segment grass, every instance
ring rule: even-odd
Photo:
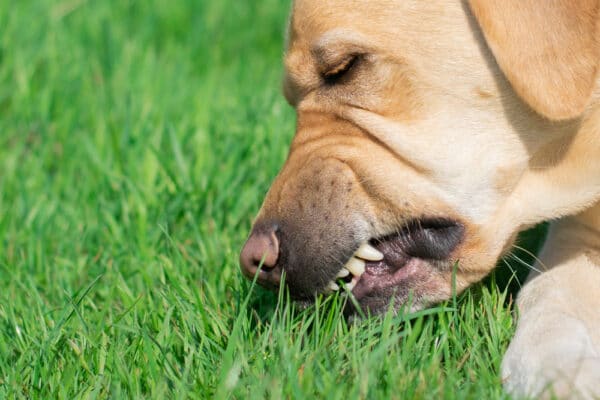
[[[252,286],[239,274],[237,255],[271,180],[284,160],[294,128],[294,114],[280,94],[282,40],[289,4],[277,0],[247,1],[20,0],[0,8],[0,398],[237,398],[347,399],[406,398],[503,399],[498,364],[515,327],[510,307],[513,287],[506,284],[507,268],[463,295],[430,311],[349,322],[340,313],[342,299],[331,298],[305,310],[293,309],[284,292],[274,294]],[[541,233],[532,232],[529,237],[534,243]]]

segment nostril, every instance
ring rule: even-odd
[[[257,272],[262,263],[261,275],[265,278],[274,283],[278,283],[279,278],[276,266],[279,255],[279,240],[276,234],[275,227],[267,229],[255,229],[246,242],[240,254],[240,263],[242,271],[248,277],[253,278]],[[262,276],[259,276],[260,281]]]

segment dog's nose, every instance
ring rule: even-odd
[[[240,263],[242,271],[248,278],[253,279],[258,272],[257,280],[262,286],[278,287],[281,279],[281,268],[276,264],[279,256],[279,240],[276,234],[276,227],[270,227],[266,229],[254,229],[244,246],[240,255]]]

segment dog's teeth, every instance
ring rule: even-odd
[[[328,289],[332,291],[337,291],[339,290],[339,286],[335,283],[334,282],[330,282],[328,285]]]
[[[350,273],[351,272],[346,269],[347,268],[343,268],[337,273],[336,277],[339,278],[343,278],[349,275]]]
[[[368,243],[363,243],[356,252],[355,256],[368,261],[380,261],[384,258],[383,254]]]
[[[345,268],[349,270],[354,276],[358,276],[362,275],[365,271],[365,261],[358,259],[352,256],[345,266]]]

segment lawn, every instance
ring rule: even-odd
[[[271,180],[284,160],[294,129],[294,113],[280,93],[284,28],[289,6],[288,1],[128,0],[20,0],[0,5],[0,398],[131,398],[412,399],[504,399],[499,372],[501,357],[515,328],[511,299],[527,268],[512,276],[518,260],[502,264],[497,273],[465,294],[428,311],[347,322],[339,311],[344,299],[319,300],[315,306],[300,311],[288,302],[284,291],[278,294],[254,287],[239,274],[238,253]],[[541,234],[538,229],[525,238],[531,248]]]

